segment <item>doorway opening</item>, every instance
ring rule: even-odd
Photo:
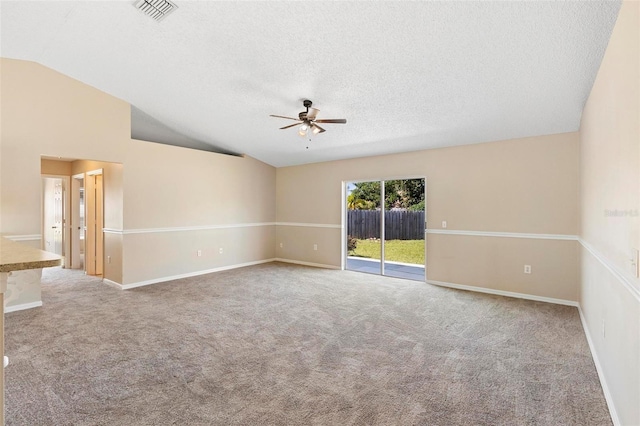
[[[72,185],[71,196],[71,207],[72,211],[71,218],[71,236],[72,242],[71,269],[84,269],[85,249],[85,233],[86,229],[85,218],[85,205],[84,182],[84,173],[72,175],[71,187]]]
[[[426,242],[425,238],[426,218],[426,178],[401,179],[345,182],[345,268],[349,270],[422,281],[426,281]]]
[[[114,163],[41,156],[42,192],[42,249],[62,255],[64,259],[63,264],[65,268],[78,269],[83,270],[87,275],[104,276],[105,256],[105,213],[105,206],[113,211],[121,207],[117,197],[121,194],[117,186],[121,181],[121,165]],[[110,203],[105,201],[105,194],[107,190],[111,191]],[[105,181],[105,169],[110,173],[111,180]],[[106,256],[109,264],[110,256]]]
[[[62,267],[68,267],[69,263],[69,249],[70,241],[68,233],[67,219],[68,215],[68,191],[69,181],[67,177],[50,175],[42,175],[42,204],[43,208],[42,227],[42,249],[49,252],[55,253],[63,258]]]

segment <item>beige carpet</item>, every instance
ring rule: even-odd
[[[274,263],[121,291],[75,271],[47,270],[43,276],[43,308],[6,314],[6,352],[11,362],[6,371],[6,416],[8,425],[492,425],[611,425],[601,388],[576,308],[440,288],[422,283],[345,271],[333,271]]]

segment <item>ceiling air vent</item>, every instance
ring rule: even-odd
[[[169,14],[177,8],[175,4],[167,0],[141,0],[136,3],[136,8],[152,18],[157,21],[161,21]]]

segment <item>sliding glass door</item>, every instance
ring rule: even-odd
[[[414,179],[349,182],[346,186],[346,217],[347,248],[346,269],[356,271],[424,281],[425,273],[425,178]]]
[[[381,274],[383,266],[381,261],[382,246],[381,199],[381,190],[382,186],[380,181],[373,181],[369,182],[347,183],[347,254],[346,269],[377,274]]]

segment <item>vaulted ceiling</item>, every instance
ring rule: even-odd
[[[1,1],[1,56],[36,61],[126,101],[178,133],[225,151],[246,154],[275,166],[281,166],[574,131],[579,128],[582,109],[589,94],[619,10],[620,1],[453,1],[449,2],[249,1],[175,1],[178,8],[159,23],[134,8],[136,1]],[[295,129],[277,130],[293,122],[268,116],[272,114],[295,116],[303,110],[302,99],[311,99],[320,111],[318,118],[347,118],[347,124],[327,124],[325,133],[302,139]]]

